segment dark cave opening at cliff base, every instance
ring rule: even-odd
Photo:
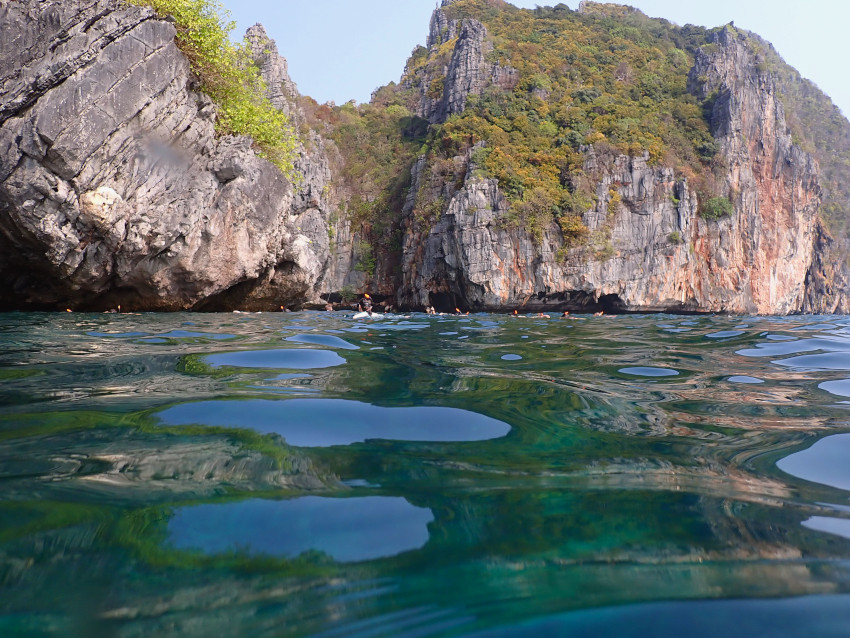
[[[623,314],[626,310],[626,305],[617,294],[608,294],[600,297],[597,303],[599,307],[598,311],[602,311],[606,314]]]
[[[628,312],[628,307],[618,295],[614,293],[598,296],[579,290],[572,290],[553,295],[539,296],[539,303],[529,303],[526,308],[530,311],[555,311],[560,312],[567,311],[575,313],[596,313],[601,312],[605,314],[624,314]]]
[[[573,290],[550,295],[540,294],[524,303],[513,306],[484,306],[474,307],[469,305],[455,294],[450,292],[429,292],[429,305],[433,306],[437,312],[452,313],[459,309],[463,312],[468,311],[479,311],[501,313],[511,313],[515,311],[521,313],[552,312],[596,313],[601,311],[605,314],[624,314],[628,312],[627,306],[617,294],[609,294],[598,297],[584,291]]]
[[[433,306],[436,312],[450,313],[454,313],[456,309],[460,307],[458,301],[453,293],[443,292],[429,292],[429,302],[431,306]]]

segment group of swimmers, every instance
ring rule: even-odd
[[[366,312],[371,316],[373,313],[373,304],[371,296],[366,292],[358,302],[357,307],[358,312]],[[469,311],[463,312],[457,307],[453,313],[438,312],[433,305],[425,305],[425,314],[445,316],[447,315],[462,316],[470,315]],[[552,316],[543,312],[539,312],[534,315],[520,315],[518,310],[514,310],[511,316],[518,317],[526,317],[550,319]],[[383,308],[383,313],[391,313],[393,310],[392,306],[385,304]],[[334,311],[334,307],[332,303],[328,302],[325,306],[325,311]],[[560,317],[565,318],[570,316],[570,312],[566,310],[561,313]],[[593,312],[593,316],[604,316],[604,311]]]

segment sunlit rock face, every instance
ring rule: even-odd
[[[397,299],[402,305],[423,306],[431,303],[485,310],[521,307],[531,310],[592,307],[605,310],[722,311],[743,313],[782,314],[808,309],[836,309],[841,302],[824,300],[822,290],[830,284],[829,265],[820,263],[814,251],[821,194],[817,165],[811,157],[793,144],[771,75],[760,69],[748,38],[730,27],[717,32],[708,50],[698,52],[689,76],[689,90],[702,98],[715,96],[710,122],[724,165],[718,188],[733,204],[733,214],[715,221],[699,216],[701,203],[694,187],[663,164],[650,164],[648,155],[631,157],[585,146],[584,173],[594,179],[596,202],[581,218],[595,240],[594,246],[568,247],[555,223],[535,236],[524,227],[510,227],[502,221],[509,206],[496,180],[477,177],[469,156],[466,180],[451,194],[445,211],[434,225],[422,231],[413,221],[413,200],[404,208],[408,226],[403,248],[403,276]],[[486,56],[486,29],[474,20],[450,21],[439,8],[432,19],[429,48],[455,42],[441,98],[422,97],[419,115],[438,122],[462,109],[467,97],[500,82]],[[418,189],[425,167],[422,161],[414,166],[411,192]]]
[[[748,41],[730,26],[714,35],[715,48],[712,53],[699,52],[689,78],[692,90],[717,95],[711,119],[712,131],[728,164],[726,182],[737,212],[728,223],[718,225],[716,234],[707,233],[699,237],[695,245],[697,253],[705,256],[704,280],[720,288],[736,291],[729,301],[732,310],[765,313],[789,313],[803,307],[806,274],[812,263],[815,234],[815,219],[821,196],[816,165],[812,158],[793,144],[785,121],[784,110],[771,77],[757,68]]]
[[[0,305],[5,308],[59,307],[100,308],[122,303],[127,307],[167,310],[191,308],[276,307],[310,298],[329,258],[325,212],[312,195],[327,178],[327,171],[302,152],[298,167],[307,177],[296,187],[273,165],[257,156],[249,139],[215,135],[216,107],[197,88],[186,59],[176,47],[174,26],[146,9],[111,0],[71,3],[30,0],[0,6],[4,35],[0,40]]]

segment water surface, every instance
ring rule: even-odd
[[[250,399],[235,401],[207,401],[183,403],[160,412],[158,416],[168,425],[203,424],[239,427],[254,430],[265,434],[274,433],[281,435],[289,445],[301,447],[344,445],[374,439],[387,439],[401,441],[480,441],[505,436],[511,430],[508,424],[480,414],[456,408],[425,406],[399,407],[383,407],[360,402],[337,399],[295,399],[284,401]]]
[[[355,322],[343,313],[278,314],[0,314],[0,636],[179,636],[233,635],[282,636],[680,636],[683,631],[696,636],[845,636],[850,625],[850,417],[850,320],[842,317],[606,316],[543,319],[488,315],[387,317],[375,322]]]
[[[283,501],[254,499],[222,504],[202,504],[177,509],[168,522],[168,544],[179,549],[198,549],[211,555],[237,551],[252,555],[293,557],[309,551],[321,552],[338,562],[355,562],[391,556],[422,547],[428,540],[427,524],[434,520],[430,510],[412,505],[402,497],[374,496],[339,498],[305,496]]]

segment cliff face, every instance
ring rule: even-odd
[[[496,180],[470,177],[452,199],[438,223],[423,237],[412,233],[405,245],[405,286],[401,302],[413,305],[433,303],[443,307],[456,306],[493,310],[518,307],[530,310],[602,308],[609,310],[639,309],[652,310],[675,309],[695,310],[701,308],[699,275],[686,268],[693,257],[679,237],[692,235],[697,224],[696,199],[685,182],[677,182],[671,169],[647,167],[646,159],[619,156],[606,161],[598,188],[600,205],[584,215],[586,226],[599,238],[598,243],[573,250],[563,257],[564,242],[560,231],[553,225],[536,238],[522,227],[507,227],[502,220],[509,206]],[[587,170],[599,170],[599,159],[589,148]],[[607,201],[615,187],[622,200],[616,205]]]
[[[690,78],[690,87],[693,91],[716,96],[711,117],[712,132],[720,144],[722,155],[729,166],[724,180],[735,201],[737,211],[727,232],[727,238],[734,246],[722,256],[733,267],[725,272],[707,272],[720,285],[729,285],[736,281],[744,285],[758,312],[782,314],[802,309],[806,274],[812,262],[816,215],[821,199],[817,165],[809,155],[793,145],[785,120],[783,107],[770,74],[759,71],[746,37],[728,26],[715,35],[713,52],[699,51]],[[713,247],[703,242],[697,249],[710,256]]]
[[[709,195],[698,197],[692,186],[664,165],[648,163],[648,155],[633,157],[585,148],[584,173],[593,179],[596,203],[581,216],[591,238],[581,247],[571,247],[554,222],[535,235],[521,224],[505,223],[509,206],[496,180],[476,177],[476,166],[469,166],[462,187],[451,195],[440,219],[427,229],[413,220],[411,200],[405,210],[408,227],[403,252],[403,276],[397,301],[414,307],[434,303],[444,308],[501,309],[518,307],[533,310],[592,307],[613,310],[717,311],[786,314],[804,309],[807,274],[812,266],[820,192],[815,161],[792,143],[770,73],[760,71],[746,36],[728,27],[714,34],[709,45],[699,50],[689,76],[689,91],[714,101],[710,118],[721,161],[715,171],[716,188],[733,203],[734,213],[713,221],[697,214]],[[482,24],[471,20],[453,23],[438,9],[433,20],[429,43],[433,48],[437,31],[444,34],[442,46],[457,32],[441,100],[421,100],[419,113],[434,122],[453,112],[449,105],[463,104],[461,97],[484,90],[480,78],[494,78],[493,67],[473,51],[486,50]]]
[[[312,300],[328,287],[329,282],[336,282],[337,272],[346,269],[348,262],[343,260],[340,268],[340,255],[345,253],[338,236],[335,243],[331,241],[330,222],[339,206],[339,197],[333,187],[334,160],[339,164],[338,153],[332,142],[325,139],[308,125],[306,115],[298,102],[300,95],[296,86],[289,76],[287,62],[278,52],[276,43],[269,38],[263,26],[257,23],[248,29],[245,39],[250,45],[254,61],[260,71],[267,88],[267,96],[273,105],[288,116],[299,136],[295,166],[297,180],[293,187],[293,198],[288,210],[290,221],[306,249],[305,256],[310,265],[311,281],[301,300]],[[276,308],[275,302],[280,293],[276,286],[266,286],[263,291],[267,305]],[[288,280],[299,273],[290,270],[281,274]]]
[[[287,62],[279,53],[275,42],[269,38],[263,26],[258,24],[248,28],[245,40],[250,44],[254,61],[260,71],[268,91],[267,95],[274,106],[285,113],[296,128],[301,140],[295,165],[299,180],[295,186],[292,211],[297,215],[297,230],[308,238],[310,247],[317,257],[312,272],[319,272],[310,298],[337,292],[344,288],[362,290],[366,284],[366,273],[358,269],[358,249],[363,238],[352,228],[349,217],[339,215],[339,210],[344,207],[348,194],[338,184],[343,161],[335,144],[311,127],[304,109],[299,104],[300,93],[288,74]],[[273,301],[275,290],[271,289],[269,301]]]
[[[44,0],[26,0],[0,6],[0,96],[0,308],[58,307],[101,308],[117,305],[150,309],[254,307],[272,308],[310,298],[328,260],[327,222],[316,196],[328,172],[303,150],[299,166],[306,177],[296,189],[275,166],[255,155],[249,139],[215,136],[216,107],[195,88],[189,65],[174,43],[175,29],[170,22],[156,18],[151,11],[112,0],[67,3]]]

